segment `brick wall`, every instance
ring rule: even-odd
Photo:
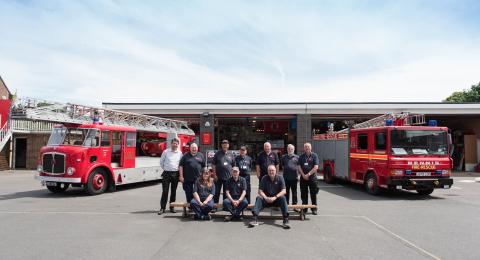
[[[8,142],[5,146],[1,152],[0,150],[0,171],[7,170],[9,169],[9,152],[10,142]]]
[[[15,135],[15,138],[27,138],[26,163],[26,168],[29,169],[36,169],[38,161],[37,162],[39,153],[41,147],[46,145],[48,141],[49,135],[50,134],[22,134],[18,135]]]

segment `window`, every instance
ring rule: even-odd
[[[366,134],[359,134],[357,138],[358,142],[358,146],[357,149],[362,150],[367,150],[368,148],[368,135]]]
[[[110,146],[110,131],[102,131],[101,136],[101,146],[108,146],[106,147]]]
[[[386,136],[387,136],[385,132],[377,132],[379,133],[375,133],[375,150],[386,150]]]
[[[134,132],[128,132],[127,135],[126,143],[127,147],[135,147],[136,145],[136,133]]]

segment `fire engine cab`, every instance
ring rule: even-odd
[[[336,179],[340,179],[355,183],[363,184],[368,193],[376,195],[383,189],[398,189],[415,190],[422,195],[429,195],[437,188],[449,189],[454,183],[451,177],[452,161],[450,156],[451,144],[448,128],[437,126],[436,121],[432,120],[425,126],[425,116],[406,113],[400,114],[387,114],[353,126],[344,130],[320,135],[315,138],[318,140],[316,149],[323,164],[324,180],[328,183],[333,183]]]

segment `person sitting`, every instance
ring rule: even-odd
[[[268,166],[268,171],[267,175],[262,178],[260,182],[259,187],[258,195],[256,199],[254,207],[252,211],[253,216],[253,220],[249,223],[249,227],[253,227],[258,226],[258,216],[261,210],[267,207],[275,206],[280,208],[282,213],[283,219],[283,229],[289,229],[290,227],[288,217],[288,206],[285,195],[286,193],[286,187],[285,182],[282,176],[278,175],[277,170],[275,165]]]
[[[241,215],[244,209],[248,206],[248,202],[246,198],[245,199],[246,194],[247,184],[245,178],[239,176],[240,171],[238,167],[232,167],[232,176],[227,180],[226,187],[226,192],[227,198],[223,201],[223,205],[231,214],[231,216],[226,216],[224,221],[236,220],[241,220]]]
[[[215,186],[213,180],[210,176],[209,170],[206,167],[202,169],[202,174],[196,182],[194,186],[193,198],[190,203],[190,206],[195,213],[194,218],[200,220],[210,220],[211,216],[208,214],[213,210],[214,206],[213,197],[215,193]]]

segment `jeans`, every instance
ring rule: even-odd
[[[261,210],[265,208],[266,207],[270,207],[274,206],[276,207],[280,207],[282,214],[283,217],[286,218],[288,217],[288,205],[285,196],[278,197],[273,203],[267,203],[261,196],[257,196],[255,204],[253,209],[252,212],[254,216],[258,216]]]
[[[207,216],[212,210],[214,206],[214,202],[211,200],[202,208],[198,202],[194,199],[192,199],[190,203],[190,206],[194,212],[197,217],[200,218],[204,216]]]
[[[244,209],[248,206],[248,203],[246,199],[244,198],[239,204],[236,208],[234,208],[232,203],[228,198],[223,201],[223,206],[235,217],[239,217],[242,213]],[[237,199],[239,198],[234,198]]]
[[[296,205],[298,201],[297,198],[297,190],[298,182],[295,178],[295,180],[285,180],[286,188],[286,196],[287,204],[289,203],[290,193],[290,189],[292,193],[292,205]]]
[[[160,202],[160,207],[161,209],[165,209],[166,207],[169,190],[169,189],[171,185],[170,199],[169,203],[171,203],[176,201],[176,191],[178,184],[179,179],[179,175],[178,171],[164,171],[162,174],[162,194]]]

